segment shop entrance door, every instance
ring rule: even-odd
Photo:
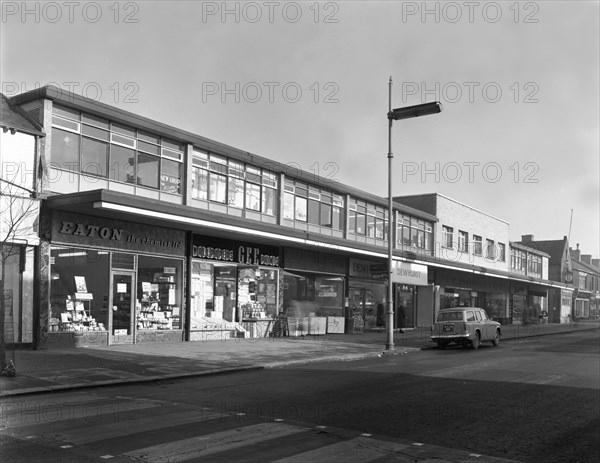
[[[400,329],[405,328],[415,328],[415,307],[414,286],[410,285],[395,284],[396,291],[395,296],[395,326]]]
[[[354,331],[371,330],[384,325],[384,319],[383,317],[378,325],[377,304],[372,289],[364,287],[349,287],[349,307],[350,313],[349,315],[352,319],[350,329]]]
[[[111,292],[110,313],[109,344],[131,344],[135,343],[134,322],[136,293],[135,284],[135,272],[113,271],[111,279]]]

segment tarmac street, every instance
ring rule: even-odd
[[[148,343],[72,349],[50,349],[42,351],[18,350],[11,352],[17,371],[17,377],[0,377],[0,397],[124,383],[135,383],[176,378],[208,375],[313,362],[334,361],[344,361],[389,355],[401,355],[416,351],[436,347],[429,339],[430,329],[416,329],[394,334],[395,350],[385,351],[386,333],[378,331],[362,333],[286,338],[236,339],[220,341],[172,343]],[[502,341],[520,342],[540,336],[584,330],[596,330],[600,328],[600,319],[568,324],[514,325],[503,326]]]
[[[301,462],[373,461],[416,462],[434,461],[471,462],[522,461],[526,462],[595,461],[596,430],[600,422],[598,415],[598,329],[507,340],[498,347],[483,345],[477,350],[460,348],[413,350],[405,355],[377,355],[349,361],[296,362],[271,368],[249,368],[230,375],[201,375],[103,387],[72,388],[52,393],[22,394],[2,398],[0,445],[5,462],[55,461],[78,462],[118,461]]]

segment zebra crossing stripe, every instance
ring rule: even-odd
[[[130,451],[121,455],[149,463],[175,463],[211,455],[224,451],[248,446],[273,439],[307,431],[309,428],[279,423],[260,423],[260,424],[237,428],[210,434]]]
[[[96,395],[79,395],[73,398],[58,401],[49,399],[15,401],[10,403],[0,404],[0,415],[8,430],[64,422],[70,422],[80,419],[90,422],[109,416],[113,416],[117,413],[137,411],[161,406],[163,402],[144,399],[109,399]]]
[[[270,463],[337,463],[342,461],[345,463],[363,463],[380,459],[385,456],[393,455],[406,449],[408,445],[392,442],[378,440],[362,436],[354,439],[337,443],[277,460]]]
[[[194,410],[176,413],[161,414],[160,419],[154,420],[143,419],[129,420],[117,422],[111,422],[91,427],[83,427],[72,429],[65,433],[69,441],[79,445],[93,442],[98,440],[98,436],[102,436],[102,440],[148,431],[156,430],[164,428],[166,421],[172,425],[178,425],[215,419],[223,419],[224,414],[216,412],[209,412],[205,410]]]

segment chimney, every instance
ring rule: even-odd
[[[596,258],[597,259],[592,259],[591,261],[591,265],[595,266],[596,267],[600,268],[600,259]]]
[[[524,243],[530,243],[534,241],[534,236],[533,234],[529,234],[527,235],[522,235],[521,237],[521,241]]]
[[[575,250],[571,249],[573,248],[568,248],[570,249],[571,257],[575,259],[576,260],[580,260],[580,256],[581,252],[579,249],[579,243],[577,243],[577,249]]]
[[[580,260],[583,262],[589,264],[587,265],[591,265],[591,255],[581,255]]]

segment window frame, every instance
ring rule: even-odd
[[[473,234],[472,237],[473,237],[472,241],[473,245],[473,255],[478,256],[483,256],[483,237],[479,235]]]
[[[453,240],[454,231],[454,228],[446,225],[442,225],[442,227],[443,247],[450,249],[453,249],[454,245]]]
[[[459,229],[458,234],[458,250],[461,252],[468,253],[469,251],[469,242],[468,238],[469,236],[468,232]]]
[[[496,253],[495,244],[494,240],[492,240],[488,238],[487,240],[486,238],[486,251],[485,255],[486,259],[496,259]]]

